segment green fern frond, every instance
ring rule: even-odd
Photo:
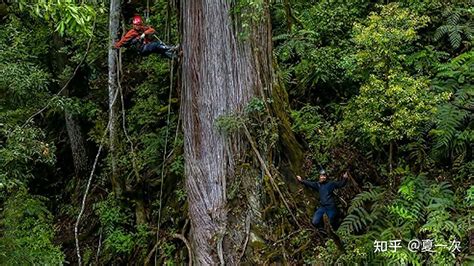
[[[463,10],[458,9],[454,11],[449,14],[446,20],[446,24],[441,26],[437,28],[433,37],[434,41],[438,41],[442,38],[447,35],[452,48],[457,49],[461,46],[463,40],[462,36],[465,36],[468,41],[472,40],[472,26],[471,28],[472,20],[463,18]]]
[[[449,183],[445,181],[442,182],[437,185],[439,186],[441,191],[445,194],[448,194],[452,195],[453,193],[451,189],[452,185]]]
[[[272,38],[273,41],[278,41],[287,40],[291,38],[291,34],[285,34],[287,33],[283,34],[277,35]]]
[[[355,196],[352,200],[351,205],[348,210],[349,214],[350,213],[354,212],[355,209],[363,207],[366,202],[374,202],[380,200],[383,196],[384,193],[378,187],[374,187],[373,189],[368,191],[364,191]]]
[[[456,11],[452,13],[451,14],[447,19],[447,24],[450,25],[457,25],[459,22],[461,18],[461,12],[456,12]]]
[[[435,135],[434,151],[444,153],[452,147],[453,141],[457,132],[457,128],[461,126],[466,114],[457,108],[452,105],[443,105],[438,110],[437,129],[431,132]]]
[[[468,203],[467,205],[470,207],[474,207],[474,185],[471,185],[469,189],[466,192],[466,196],[465,198]]]
[[[462,40],[461,32],[459,28],[457,27],[453,27],[453,28],[448,34],[451,46],[455,49],[459,48],[461,44]]]
[[[468,255],[464,257],[463,258],[463,262],[462,260],[463,264],[461,265],[474,265],[474,254],[470,254]]]
[[[458,56],[452,60],[449,64],[450,64],[452,69],[455,69],[460,68],[460,67],[468,62],[471,62],[471,65],[474,58],[473,57],[473,51],[469,51],[471,52],[464,53]]]
[[[416,220],[416,213],[415,213],[411,210],[410,210],[403,206],[399,205],[390,205],[392,206],[388,206],[388,208],[389,212],[395,216],[395,217],[400,218],[407,221],[411,221]]]
[[[419,216],[423,212],[424,206],[425,206],[423,202],[419,201],[415,201],[411,206],[412,206],[412,211],[415,215]]]
[[[357,221],[359,218],[358,216],[353,214],[350,214],[346,216],[339,229],[342,232],[351,233],[355,231]]]
[[[443,36],[447,34],[451,31],[453,27],[450,25],[445,25],[441,26],[436,30],[434,35],[433,38],[435,41],[439,41]]]
[[[416,253],[411,252],[405,248],[401,248],[396,251],[397,252],[392,252],[390,251],[382,253],[382,257],[383,255],[387,260],[382,264],[385,265],[422,265],[421,262],[423,259],[419,257]]]
[[[474,79],[474,52],[470,51],[460,55],[453,59],[448,63],[438,66],[438,73],[433,83],[433,87],[440,92],[444,91],[452,93],[451,100],[438,108],[435,128],[429,132],[434,136],[433,147],[431,151],[431,157],[436,159],[445,158],[449,158],[455,170],[462,168],[470,148],[472,141],[471,135],[474,135],[470,129],[471,113],[467,110],[461,108],[458,106],[474,106],[473,95],[474,97],[474,87],[471,85]]]
[[[380,210],[374,211],[370,213],[362,207],[357,208],[352,208],[352,212],[346,216],[344,220],[338,230],[343,233],[352,233],[361,231],[369,229],[373,225],[378,222],[380,222],[380,216],[381,212]]]

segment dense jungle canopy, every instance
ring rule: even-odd
[[[1,1],[0,13],[0,265],[178,265],[253,264],[376,265],[472,265],[474,261],[474,163],[473,159],[474,65],[474,3],[470,0],[402,0],[398,1],[340,0],[91,0]],[[320,205],[319,193],[304,186],[297,178],[316,181],[322,168],[332,182],[343,179],[348,182],[334,192],[337,214],[332,228],[324,215],[325,230],[312,225],[313,214]],[[152,26],[156,32],[132,30],[132,26]],[[135,33],[122,47],[117,40]]]

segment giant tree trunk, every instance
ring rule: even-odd
[[[108,87],[109,109],[109,121],[110,125],[109,132],[109,152],[111,160],[111,166],[112,170],[111,175],[111,181],[114,192],[119,196],[122,192],[123,188],[122,183],[119,179],[119,175],[116,163],[118,124],[117,106],[118,106],[118,75],[117,71],[118,57],[118,51],[112,48],[114,44],[118,39],[118,32],[120,24],[120,13],[121,11],[120,0],[110,0],[109,27],[109,36],[108,65]]]
[[[239,112],[252,97],[263,96],[264,91],[271,91],[273,80],[271,58],[271,34],[266,0],[259,22],[254,22],[247,38],[239,41],[238,34],[240,26],[238,19],[231,19],[231,0],[194,0],[183,1],[181,6],[183,54],[182,78],[183,94],[182,110],[183,116],[183,127],[185,138],[185,168],[192,236],[193,258],[196,263],[205,265],[223,263],[233,264],[238,262],[240,250],[226,240],[228,228],[235,222],[245,224],[245,219],[229,219],[226,188],[228,182],[235,182],[235,167],[239,159],[245,154],[247,143],[242,134],[236,134],[225,136],[216,130],[216,121],[221,115]],[[256,176],[246,176],[244,182],[248,184],[246,209],[257,193]],[[245,226],[232,226],[236,231],[232,232],[234,245],[241,246],[245,233]],[[251,209],[240,213],[249,214]]]

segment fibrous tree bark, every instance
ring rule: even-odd
[[[109,110],[109,119],[110,123],[109,136],[109,152],[111,160],[111,181],[114,192],[119,195],[123,192],[123,186],[121,180],[119,180],[119,175],[116,163],[117,144],[119,123],[118,122],[118,101],[115,99],[119,89],[118,82],[118,73],[117,69],[118,63],[118,50],[113,49],[113,45],[118,39],[118,32],[120,24],[120,17],[121,7],[120,0],[110,0],[109,23],[109,38],[108,61],[108,88]]]
[[[236,182],[235,168],[241,158],[245,156],[248,146],[244,135],[238,133],[227,135],[220,133],[216,127],[216,120],[223,115],[239,113],[252,97],[264,97],[271,94],[274,78],[272,73],[271,46],[271,32],[268,11],[268,2],[264,0],[255,20],[244,22],[251,25],[247,32],[247,37],[239,38],[243,23],[240,16],[232,11],[232,1],[224,0],[194,0],[181,2],[183,62],[182,67],[182,101],[183,127],[185,139],[185,172],[191,224],[191,243],[193,250],[193,258],[196,263],[205,265],[222,263],[233,264],[237,263],[242,252],[238,247],[243,245],[248,226],[247,217],[258,216],[251,206],[258,206],[258,176],[239,176],[246,185],[247,202],[241,216],[230,219],[233,214],[228,210],[227,199],[227,183]],[[233,226],[232,223],[239,223],[244,226]],[[229,228],[236,229],[231,234]]]

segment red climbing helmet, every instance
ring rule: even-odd
[[[141,17],[142,16],[136,15],[135,15],[132,20],[132,24],[135,25],[142,25],[143,21]]]

